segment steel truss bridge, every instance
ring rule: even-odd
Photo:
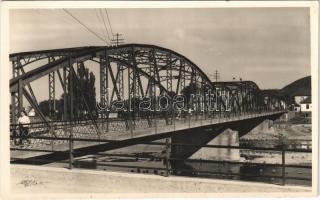
[[[283,113],[286,105],[280,99],[261,90],[253,81],[212,82],[202,69],[186,57],[172,50],[153,45],[141,44],[127,44],[114,47],[106,46],[96,46],[38,51],[15,53],[10,55],[13,77],[10,81],[11,103],[11,130],[17,129],[17,117],[23,109],[24,99],[28,101],[41,120],[35,123],[30,124],[31,135],[50,135],[56,137],[65,137],[71,130],[76,138],[104,138],[116,140],[128,139],[139,135],[143,136],[176,130],[181,130],[206,125],[237,120],[244,120],[269,115]],[[86,94],[86,90],[79,75],[80,72],[92,67],[92,62],[99,66],[99,82],[100,88],[99,105],[110,107],[114,101],[121,101],[135,105],[143,98],[157,99],[161,95],[186,95],[186,88],[194,86],[196,94],[204,94],[210,90],[230,94],[227,106],[222,97],[217,97],[215,105],[218,109],[212,111],[207,109],[208,102],[204,100],[195,101],[196,108],[192,113],[188,112],[179,113],[170,109],[164,112],[151,111],[147,112],[141,112],[134,105],[132,110],[128,110],[124,112],[118,112],[118,117],[110,120],[108,113],[103,111],[101,115],[96,115],[95,111],[90,108],[89,103],[90,98]],[[48,77],[48,88],[49,110],[50,116],[45,116],[40,107],[31,83],[43,77]],[[55,116],[58,105],[56,105],[57,87],[62,87],[62,95],[68,98],[63,98],[63,117],[57,121],[52,120]],[[79,112],[80,108],[73,105],[75,94],[71,88],[77,87],[81,98],[81,109],[86,111],[86,118],[81,118]],[[188,102],[187,111],[192,106]]]

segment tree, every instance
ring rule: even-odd
[[[181,93],[186,97],[186,103],[188,106],[191,99],[191,95],[193,95],[197,94],[197,93],[200,89],[196,83],[190,83],[189,85],[182,89]]]
[[[49,116],[50,112],[49,107],[49,100],[43,100],[45,101],[41,101],[39,104],[39,108],[44,115],[45,116]]]
[[[64,98],[67,98],[68,105],[67,106],[67,120],[70,120],[71,108],[71,104],[73,105],[73,112],[72,112],[74,121],[75,120],[85,119],[91,116],[89,115],[90,111],[95,119],[97,117],[96,100],[95,76],[91,71],[89,74],[89,70],[85,68],[84,64],[82,62],[77,69],[76,75],[70,72],[67,78],[68,82],[67,91],[66,95],[63,94],[61,97],[60,107],[61,107],[63,111],[64,103]],[[71,95],[71,91],[73,95],[73,99],[71,103]],[[70,83],[72,77],[73,84]]]
[[[52,104],[54,103],[49,100],[46,100],[39,102],[39,108],[43,115],[51,119],[52,120],[61,119],[61,118],[63,111],[63,109],[61,112],[60,105],[61,104],[60,101],[62,100],[55,100],[56,110],[50,110],[50,105],[49,107],[50,102]],[[30,110],[29,108],[28,110]]]

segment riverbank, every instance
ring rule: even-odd
[[[266,192],[270,196],[302,196],[311,195],[312,191],[310,187],[294,186],[282,186],[260,183],[244,182],[233,180],[221,180],[179,177],[172,176],[166,177],[151,175],[144,175],[124,173],[110,172],[91,170],[82,170],[78,169],[70,170],[62,168],[58,168],[22,165],[11,165],[11,183],[12,193],[17,197],[25,197],[25,193],[35,195],[35,197],[49,193],[57,195],[65,193],[108,193],[108,195],[113,195],[125,197],[132,197],[131,193],[139,193],[140,196],[147,194],[156,193],[160,196],[186,196],[181,193],[188,193],[188,197],[193,195],[198,196],[216,196],[230,194],[227,196],[236,196],[235,193],[242,193],[250,196],[254,193],[259,196],[265,196]]]
[[[312,150],[312,131],[311,124],[293,124],[289,122],[281,122],[277,121],[273,122],[269,121],[265,121],[247,134],[239,139],[240,146],[245,147],[270,148],[278,148],[284,146],[289,149]],[[245,150],[240,150],[241,156],[247,160],[258,162],[264,162],[281,163],[281,152],[269,151]],[[311,165],[312,161],[312,157],[311,153],[291,152],[286,152],[286,164],[304,164]]]

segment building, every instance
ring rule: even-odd
[[[299,112],[303,111],[301,109],[301,101],[302,103],[305,99],[310,98],[311,100],[311,96],[309,95],[298,95],[294,96],[294,110],[295,112]]]
[[[311,97],[310,95],[309,97],[305,99],[300,102],[300,106],[301,110],[300,110],[304,115],[306,117],[311,117],[312,106],[312,102]]]
[[[300,104],[298,104],[295,102],[293,106],[294,106],[294,111],[296,112],[300,112],[301,110]]]
[[[300,96],[294,96],[294,111],[296,114],[294,115],[298,115],[306,118],[310,118],[311,117],[312,105],[311,98],[312,98],[309,94],[309,96],[302,95]]]

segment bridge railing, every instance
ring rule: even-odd
[[[174,112],[171,117],[165,118],[156,117],[150,118],[146,118],[124,119],[114,118],[97,119],[93,122],[92,120],[66,121],[59,121],[37,122],[22,125],[28,128],[28,133],[21,140],[25,140],[29,137],[29,142],[37,145],[46,141],[41,140],[36,140],[33,136],[69,137],[69,130],[72,130],[74,138],[89,138],[94,139],[98,138],[105,139],[115,139],[119,134],[117,133],[126,133],[133,137],[143,134],[143,132],[150,134],[156,134],[162,132],[166,132],[212,124],[257,117],[276,113],[274,110],[273,112],[257,113],[248,113],[238,116],[234,115],[218,114],[210,116],[200,115],[185,114],[181,116]],[[22,136],[21,125],[17,124],[10,124],[10,136]],[[15,140],[11,140],[11,145],[16,145],[22,142]]]
[[[113,170],[126,170],[131,172],[144,173],[153,173],[168,176],[172,175],[181,176],[228,178],[255,181],[264,181],[284,185],[290,180],[311,182],[311,164],[294,164],[286,162],[295,154],[304,154],[303,156],[311,155],[312,151],[308,149],[286,148],[285,146],[274,148],[220,145],[198,145],[179,143],[171,143],[169,140],[157,142],[139,142],[136,144],[145,145],[158,145],[164,150],[156,155],[149,154],[119,153],[108,152],[108,150],[101,152],[96,152],[95,147],[87,148],[87,145],[81,146],[82,143],[97,145],[102,144],[121,147],[121,141],[97,139],[74,138],[71,131],[69,137],[34,136],[35,139],[41,139],[52,142],[61,141],[65,143],[64,148],[51,149],[47,148],[37,149],[25,147],[15,148],[10,149],[12,153],[15,152],[11,158],[12,163],[36,164],[51,163],[63,163],[71,169],[75,167],[78,168],[88,168],[92,169],[103,168]],[[278,161],[274,159],[262,162],[244,160],[223,160],[182,158],[170,156],[170,150],[176,146],[203,147],[201,148],[258,151],[267,154],[276,154]],[[146,160],[158,163],[157,165],[143,165],[136,161],[146,161]],[[87,155],[110,158],[108,159],[96,160],[92,159]],[[191,166],[208,166],[204,171],[202,167],[199,168]],[[24,156],[19,157],[17,152],[24,152]],[[298,171],[302,169],[308,171],[303,174]],[[121,159],[118,163],[112,159]],[[240,170],[231,170],[235,167]],[[220,170],[211,170],[216,167]],[[17,138],[12,135],[12,139]],[[122,161],[127,159],[127,163]]]
[[[266,112],[264,113],[247,113],[246,115],[238,116],[230,116],[226,117],[222,115],[219,115],[215,117],[208,117],[201,115],[202,116],[187,115],[182,118],[173,114],[172,118],[151,118],[147,119],[143,118],[137,118],[135,121],[115,118],[116,119],[98,119],[94,122],[90,120],[86,121],[49,121],[48,123],[40,122],[27,124],[23,125],[28,128],[28,133],[24,135],[20,124],[10,124],[11,147],[15,147],[20,145],[25,142],[29,142],[32,147],[38,149],[42,146],[51,146],[51,149],[57,148],[61,143],[65,143],[67,142],[62,140],[48,141],[42,137],[66,138],[70,136],[70,132],[72,132],[74,138],[90,139],[113,140],[131,138],[148,134],[149,135],[180,130],[207,125],[251,118],[259,117],[277,113],[278,112]]]

